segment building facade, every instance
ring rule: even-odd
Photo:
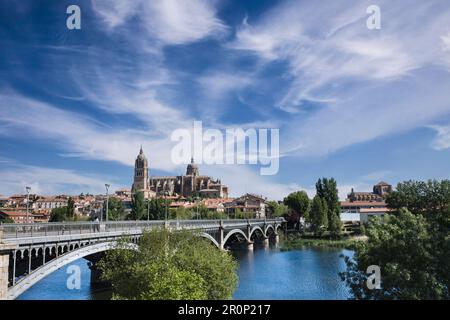
[[[390,211],[387,207],[385,200],[386,196],[392,191],[392,185],[382,181],[373,186],[373,192],[356,192],[352,189],[348,195],[346,201],[342,201],[340,204],[341,210],[341,219],[348,221],[358,221],[361,223],[365,223],[369,221],[370,216],[383,216]]]
[[[144,193],[145,198],[159,196],[197,197],[204,198],[228,198],[228,187],[222,184],[220,179],[214,179],[210,176],[200,175],[198,167],[191,158],[191,164],[188,164],[185,175],[175,176],[164,176],[150,177],[148,166],[148,162],[141,147],[140,152],[135,162],[134,179],[131,193],[140,191]]]

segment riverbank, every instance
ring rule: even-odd
[[[352,237],[348,237],[337,239],[321,238],[317,238],[306,235],[296,234],[289,234],[281,238],[279,247],[280,251],[287,251],[301,249],[306,247],[325,248],[330,248],[345,249],[354,250],[358,245],[358,243],[365,240],[365,237],[358,236]]]

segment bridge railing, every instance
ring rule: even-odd
[[[149,228],[157,226],[164,226],[164,221],[115,221],[113,222],[69,222],[65,223],[61,222],[53,223],[37,223],[15,224],[3,224],[3,239],[50,236],[70,235],[96,233],[103,232],[125,231],[129,231],[138,229]]]
[[[37,237],[48,236],[70,235],[120,231],[126,232],[127,231],[147,229],[158,227],[168,226],[172,229],[195,229],[218,228],[222,222],[223,227],[229,227],[258,224],[265,222],[269,223],[285,221],[281,218],[276,219],[249,219],[205,220],[170,220],[166,221],[162,220],[140,221],[120,221],[98,222],[70,222],[42,223],[10,224],[2,224],[4,239]]]

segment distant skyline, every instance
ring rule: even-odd
[[[229,188],[232,197],[248,192],[279,200],[290,192],[302,189],[313,195],[318,177],[333,177],[337,180],[341,199],[353,188],[365,192],[382,179],[394,185],[403,180],[450,179],[450,3],[446,1],[362,1],[358,0],[292,1],[171,0],[161,1],[131,1],[109,0],[75,1],[1,1],[0,11],[0,194],[25,193],[25,185],[32,186],[32,193],[53,194],[105,193],[104,184],[109,182],[112,190],[132,186],[134,161],[142,145],[149,162],[150,175],[182,175],[186,165],[175,165],[170,160],[170,152],[175,143],[170,141],[171,132],[179,128],[191,128],[193,121],[201,120],[206,128],[280,128],[280,155],[279,174],[261,177],[258,165],[200,165],[200,172],[222,180]],[[366,26],[367,6],[377,4],[381,10],[381,30],[369,30]],[[81,8],[81,30],[68,30],[66,8],[74,3]]]

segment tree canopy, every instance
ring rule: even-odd
[[[323,178],[317,180],[316,187],[316,195],[325,200],[327,204],[328,214],[328,229],[332,234],[336,235],[340,234],[340,232],[342,225],[340,222],[340,207],[339,198],[336,180],[333,178]]]
[[[321,235],[328,227],[328,213],[327,202],[323,199],[317,195],[313,199],[311,208],[309,216],[307,221],[310,223],[312,231],[317,235]]]
[[[125,210],[123,206],[122,202],[119,198],[115,197],[109,197],[108,202],[108,219],[111,221],[116,221],[123,220],[125,216]],[[103,207],[106,212],[106,199]]]
[[[145,231],[139,242],[139,250],[131,250],[125,238],[118,244],[116,249],[107,252],[105,258],[98,263],[99,269],[103,272],[102,279],[112,282],[113,294],[113,299],[163,300],[182,299],[192,300],[199,299],[230,299],[237,284],[237,261],[227,252],[219,250],[206,240],[189,231],[170,232],[165,229]]]
[[[301,216],[306,216],[308,213],[310,205],[310,200],[306,192],[304,191],[298,191],[296,192],[290,193],[288,196],[284,198],[283,203],[291,209]]]
[[[131,220],[139,220],[143,218],[146,214],[146,206],[144,197],[144,193],[140,191],[139,191],[132,194],[132,205],[130,216]]]
[[[346,258],[347,271],[341,274],[357,299],[450,299],[450,215],[449,180],[424,182],[418,181],[408,181],[399,184],[396,191],[392,192],[387,199],[388,205],[394,211],[384,217],[378,217],[370,220],[365,230],[369,240],[364,243],[360,243],[353,259]],[[366,270],[369,265],[376,265],[380,267],[381,273],[381,289],[371,291],[366,284],[367,277]]]

